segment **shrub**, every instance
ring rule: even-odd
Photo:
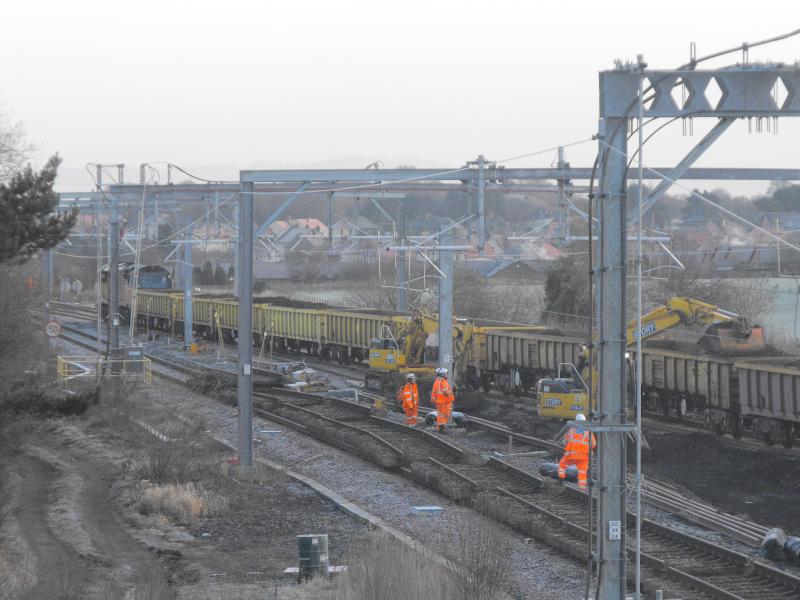
[[[157,485],[145,480],[140,482],[135,495],[135,504],[139,512],[144,515],[162,515],[177,523],[184,524],[189,524],[202,517],[213,516],[224,514],[228,507],[228,502],[224,497],[203,489],[193,483]]]

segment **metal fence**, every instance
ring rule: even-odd
[[[106,358],[95,355],[87,356],[57,356],[57,371],[59,382],[62,386],[67,386],[69,382],[79,379],[91,378],[98,379],[109,377],[121,378],[139,381],[149,386],[152,382],[152,363],[150,359],[145,357],[134,359],[124,359]]]

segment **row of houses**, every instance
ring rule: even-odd
[[[738,221],[723,219],[719,222],[686,219],[669,232],[672,238],[673,249],[683,262],[697,269],[714,272],[759,273],[792,270],[800,269],[800,254],[787,244],[779,244],[779,239],[796,246],[800,244],[800,212],[760,212],[751,219],[755,226],[750,226]]]

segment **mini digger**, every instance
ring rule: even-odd
[[[439,367],[438,328],[438,318],[415,310],[408,326],[395,337],[386,327],[383,337],[371,339],[369,354],[369,372],[366,376],[366,388],[383,394],[388,401],[396,401],[395,394],[405,382],[405,376],[409,373],[416,374],[421,402],[428,402],[435,375],[434,370]],[[461,410],[475,409],[483,395],[479,390],[481,384],[480,379],[469,364],[478,362],[476,356],[485,350],[486,332],[505,331],[538,331],[544,329],[540,326],[504,325],[476,322],[470,319],[454,318],[452,324],[453,346],[453,365],[451,379],[456,398],[456,406]]]

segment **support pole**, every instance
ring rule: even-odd
[[[563,176],[557,179],[558,191],[558,201],[559,239],[562,244],[566,244],[570,236],[569,217],[569,210],[566,199],[566,193],[565,188],[568,182]],[[568,165],[565,160],[565,154],[563,146],[559,146],[558,151],[558,157],[557,168],[563,171]]]
[[[119,215],[117,197],[111,197],[111,207],[109,225],[109,294],[110,350],[112,357],[117,358],[119,351],[119,327],[120,321],[119,308]]]
[[[396,310],[405,312],[407,311],[406,266],[406,250],[397,250],[396,273],[396,279],[397,297]],[[400,210],[401,212],[399,222],[400,230],[399,234],[400,242],[400,246],[406,246],[406,198],[400,200]]]
[[[638,133],[638,192],[637,213],[638,221],[636,229],[637,233],[635,259],[637,284],[636,291],[637,329],[636,352],[635,389],[636,428],[635,469],[635,492],[636,514],[635,537],[635,581],[634,600],[641,600],[641,535],[642,513],[642,449],[641,426],[642,374],[642,264],[643,248],[642,244],[643,234],[643,175],[644,115],[643,95],[644,91],[643,76],[639,76],[638,111],[637,119]],[[640,58],[640,68],[644,70],[644,65]]]
[[[406,250],[397,250],[396,273],[396,284],[397,292],[396,296],[397,300],[396,305],[396,310],[404,312],[407,310],[406,268]]]
[[[333,192],[328,192],[327,196],[328,202],[328,217],[327,221],[329,234],[328,235],[328,241],[329,245],[332,245],[333,237]]]
[[[192,299],[193,277],[192,250],[192,227],[190,222],[184,230],[183,258],[184,282],[184,349],[190,349],[193,339],[193,303]]]
[[[236,267],[236,275],[238,279],[239,312],[238,319],[238,360],[237,397],[239,412],[239,463],[241,468],[250,469],[253,465],[252,414],[252,377],[251,373],[252,351],[252,317],[253,233],[253,183],[241,182],[239,200],[239,239],[237,245],[239,249],[239,260]]]
[[[52,253],[50,249],[44,252],[43,271],[43,276],[42,297],[44,324],[48,323],[50,319],[50,312],[49,303],[51,298],[52,288],[52,276],[53,272],[52,265]]]
[[[479,155],[477,162],[478,167],[477,200],[478,222],[479,232],[478,249],[482,255],[485,244],[485,236],[486,232],[485,219],[485,167],[486,161],[483,155]]]
[[[626,260],[626,229],[625,178],[627,145],[625,120],[618,118],[605,118],[600,120],[601,184],[600,216],[601,220],[601,269],[599,281],[600,307],[600,378],[599,385],[601,404],[598,417],[603,427],[625,425],[626,371],[625,355],[626,339],[625,320]],[[600,538],[600,585],[598,599],[603,600],[618,600],[626,597],[625,527],[626,519],[626,435],[618,431],[600,431],[598,436],[599,458],[599,505],[598,534]]]
[[[239,286],[240,276],[239,272],[240,266],[240,245],[239,240],[241,240],[240,231],[240,202],[233,206],[233,221],[235,228],[234,237],[237,241],[234,245],[234,272],[233,285],[235,294],[239,295]]]
[[[100,223],[99,199],[93,202],[94,230],[96,245],[96,266],[95,283],[96,317],[96,349],[98,357],[102,354],[102,340],[101,336],[102,320],[102,299],[101,284],[102,262],[102,247],[103,247]]]
[[[439,309],[438,332],[439,356],[439,366],[447,368],[450,373],[450,381],[455,383],[455,375],[453,371],[453,355],[452,332],[453,304],[453,252],[449,250],[439,250],[439,268],[442,274],[439,283]],[[448,231],[439,236],[439,244],[444,247],[451,242],[452,233]]]

